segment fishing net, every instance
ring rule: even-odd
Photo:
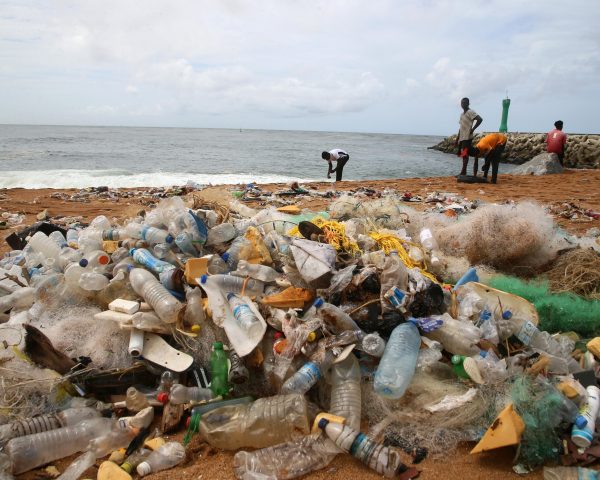
[[[547,282],[527,282],[514,277],[506,276],[497,276],[490,280],[489,285],[494,288],[520,296],[534,304],[539,316],[539,328],[551,333],[573,331],[585,337],[600,335],[600,300],[588,300],[569,293],[551,294]]]
[[[481,386],[473,400],[453,410],[431,413],[424,408],[437,403],[448,395],[462,395],[469,389],[448,372],[441,376],[433,372],[417,371],[406,394],[399,400],[384,399],[375,393],[371,385],[363,388],[363,411],[368,419],[370,427],[369,435],[380,440],[384,439],[388,443],[410,449],[425,448],[434,456],[446,456],[456,449],[460,442],[476,440],[480,433],[485,430],[493,420],[498,410],[497,405],[505,403],[506,393],[503,386]]]
[[[530,467],[539,466],[548,460],[557,458],[561,450],[561,434],[570,424],[577,413],[577,406],[565,397],[561,393],[545,380],[524,376],[514,379],[511,391],[511,395],[515,410],[521,417],[525,424],[525,430],[522,436],[518,457],[518,461]]]
[[[404,205],[399,196],[392,194],[386,195],[380,198],[371,200],[363,201],[349,194],[341,196],[330,204],[328,210],[331,217],[340,220],[347,220],[351,218],[366,218],[375,226],[393,229],[404,227],[422,215],[415,210]]]
[[[311,222],[312,223],[323,230],[326,242],[336,249],[336,251],[344,251],[354,256],[360,254],[361,250],[355,241],[346,234],[346,227],[341,223],[335,221],[324,219],[323,217],[317,216],[312,219]],[[291,236],[301,236],[298,226],[295,226],[286,233]]]
[[[600,254],[592,249],[574,249],[560,256],[553,265],[545,274],[550,283],[550,287],[553,292],[560,293],[570,292],[579,295],[592,299],[596,299],[600,300]]]
[[[539,205],[524,202],[514,205],[490,205],[479,208],[472,214],[465,216],[448,226],[433,231],[441,250],[447,254],[460,257],[466,257],[472,265],[485,264],[506,272],[517,271],[530,274],[555,258],[560,247],[560,240],[555,234],[553,221]]]

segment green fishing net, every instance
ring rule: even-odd
[[[512,276],[497,276],[490,280],[489,285],[494,288],[520,296],[534,304],[539,316],[539,328],[551,333],[573,331],[585,337],[591,337],[600,335],[600,301],[587,300],[573,294],[564,293],[554,294],[550,292],[547,282],[526,282]]]
[[[529,376],[515,377],[512,387],[511,393],[514,409],[521,417],[525,424],[525,430],[522,436],[519,454],[517,461],[531,467],[539,466],[548,460],[555,459],[559,456],[561,449],[561,434],[565,432],[577,414],[577,407],[548,382],[540,377],[536,379]]]

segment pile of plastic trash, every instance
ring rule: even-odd
[[[59,479],[76,479],[102,458],[97,478],[127,478],[172,468],[186,461],[186,446],[195,438],[221,449],[236,450],[233,468],[239,479],[290,479],[326,467],[336,455],[350,454],[383,476],[410,479],[419,476],[418,463],[429,455],[446,456],[461,442],[475,442],[472,454],[518,445],[514,469],[520,473],[561,461],[566,467],[547,468],[547,478],[578,478],[576,465],[590,465],[600,454],[595,425],[600,406],[597,378],[600,338],[600,300],[553,292],[531,274],[542,275],[566,248],[575,248],[538,205],[479,205],[448,216],[444,209],[420,213],[392,194],[365,200],[348,194],[336,199],[325,212],[302,211],[294,206],[256,210],[234,199],[228,209],[189,208],[179,196],[168,197],[143,216],[126,219],[117,226],[101,215],[86,226],[51,226],[28,230],[24,248],[7,253],[0,262],[0,362],[1,378],[0,478],[9,478],[73,455],[78,455]],[[182,442],[164,442],[162,433],[185,432]],[[527,269],[529,279],[510,276]],[[581,325],[568,308],[581,314]]]

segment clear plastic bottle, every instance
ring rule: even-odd
[[[306,363],[295,373],[285,381],[281,389],[282,394],[300,393],[303,394],[307,392],[323,377],[323,375],[329,368],[335,359],[332,352],[328,350],[326,350],[325,354],[321,360],[318,359],[312,360]]]
[[[379,358],[383,356],[385,349],[386,343],[384,339],[376,332],[365,335],[361,340],[360,349],[369,355],[375,357]]]
[[[121,468],[127,473],[131,474],[138,465],[147,459],[152,452],[150,449],[142,448],[129,455],[121,465]]]
[[[78,281],[78,285],[83,289],[87,291],[99,291],[105,288],[109,283],[109,279],[104,275],[100,273],[86,271],[81,274]]]
[[[71,228],[67,230],[66,238],[68,245],[72,248],[78,248],[79,238],[79,231],[75,229]]]
[[[205,245],[208,246],[216,245],[218,244],[227,242],[231,240],[236,236],[237,232],[235,228],[232,224],[228,223],[222,223],[210,229],[208,232],[207,240]]]
[[[383,475],[388,478],[392,478],[400,473],[406,472],[409,468],[402,463],[400,451],[392,447],[386,447],[382,444],[377,443],[370,439],[364,434],[359,431],[342,424],[330,422],[326,419],[319,420],[319,426],[338,447],[347,452],[378,473]],[[415,478],[419,473],[414,469],[415,476],[405,476],[406,479]]]
[[[236,384],[242,384],[249,380],[249,372],[242,359],[237,353],[234,348],[230,346],[229,352],[230,362],[230,367],[229,374],[228,378],[229,382]]]
[[[155,451],[150,454],[147,459],[139,464],[136,469],[138,474],[143,477],[149,474],[172,468],[183,462],[185,458],[185,448],[179,442],[168,442],[161,446]]]
[[[207,272],[211,275],[221,274],[225,274],[230,271],[226,262],[222,258],[222,257],[216,254],[210,256],[208,261]]]
[[[227,297],[230,307],[237,322],[242,329],[247,333],[248,337],[253,338],[262,333],[262,325],[258,318],[252,310],[243,299],[233,293],[228,293]]]
[[[185,325],[192,326],[196,325],[201,328],[206,320],[203,304],[202,293],[201,289],[197,287],[194,288],[184,285],[187,301],[184,316]]]
[[[360,327],[356,323],[348,314],[338,307],[325,302],[321,306],[317,308],[318,315],[326,326],[333,334],[337,334],[347,330],[355,330],[359,331]]]
[[[386,346],[384,354],[375,373],[374,382],[374,389],[376,393],[384,397],[395,399],[401,398],[410,384],[415,371],[421,340],[418,329],[414,323],[410,322],[406,322],[399,325],[393,330]]]
[[[4,312],[13,308],[18,309],[29,308],[35,302],[35,289],[28,287],[22,287],[5,296],[0,297],[0,312]]]
[[[211,380],[210,388],[215,396],[221,396],[225,395],[229,392],[228,377],[228,363],[227,356],[224,351],[222,342],[213,342],[213,351],[210,358]]]
[[[438,249],[438,245],[430,229],[429,228],[425,228],[421,230],[419,237],[421,244],[428,253],[435,249]]]
[[[469,322],[454,320],[447,312],[441,316],[431,316],[430,319],[441,319],[444,323],[440,328],[426,334],[427,337],[442,344],[445,350],[453,354],[471,356],[479,354],[480,349],[477,344],[481,339],[482,333],[480,329]]]
[[[256,264],[251,264],[247,261],[242,259],[238,262],[236,271],[232,272],[233,275],[244,277],[247,276],[266,283],[270,283],[274,282],[281,277],[281,274],[272,268],[264,265]]]
[[[380,296],[382,309],[383,312],[392,311],[394,307],[389,303],[385,297],[385,294],[393,287],[397,287],[403,291],[408,291],[408,271],[406,266],[400,258],[397,251],[391,250],[388,258],[386,258],[380,280],[381,286]]]
[[[57,230],[52,232],[47,236],[51,239],[58,245],[61,250],[64,248],[68,247],[68,243],[65,238],[65,236],[59,231]]]
[[[178,378],[176,374],[169,370],[165,370],[161,375],[158,390],[160,392],[170,392],[173,386],[178,383]]]
[[[205,283],[205,278],[209,278],[211,283],[221,289],[222,292],[241,294],[248,296],[256,296],[261,295],[264,291],[264,283],[260,281],[252,279],[246,279],[230,275],[216,274],[209,277],[203,276],[202,279],[202,283]]]
[[[158,274],[165,272],[165,271],[175,269],[176,267],[170,263],[159,259],[153,256],[151,252],[146,249],[141,248],[139,249],[131,249],[130,253],[133,258],[137,263]]]
[[[175,323],[184,305],[169,293],[154,276],[151,272],[140,268],[135,268],[130,271],[129,279],[133,288],[137,294],[143,297],[146,302],[150,305],[161,319],[167,323]]]
[[[152,404],[156,406],[160,404],[157,400],[157,391],[147,392],[143,392],[132,386],[127,389],[126,393],[126,397],[125,401],[127,409],[133,412],[138,412],[146,408]]]
[[[198,254],[198,251],[194,245],[193,236],[187,232],[183,232],[178,234],[175,238],[175,243],[180,250],[186,255],[195,256]]]
[[[56,413],[36,416],[16,421],[0,426],[0,446],[2,446],[11,439],[24,436],[78,424],[82,421],[101,416],[100,412],[95,409],[87,407],[79,407],[75,408],[70,408]]]
[[[176,384],[171,387],[169,398],[171,403],[176,405],[194,402],[208,401],[214,398],[214,396],[211,390],[207,388],[193,387],[187,387],[180,384]]]
[[[235,405],[218,408],[201,416],[200,431],[204,439],[214,447],[230,450],[246,447],[262,448],[308,434],[310,429],[308,421],[307,402],[303,395],[276,395],[278,396],[260,398],[250,404]]]
[[[600,480],[600,474],[598,471],[586,468],[573,466],[569,467],[561,466],[555,467],[543,467],[543,480]]]
[[[235,239],[227,250],[222,256],[222,257],[227,264],[230,270],[235,270],[241,258],[240,256],[243,249],[250,247],[250,242],[246,239],[241,236]]]
[[[131,269],[135,267],[135,260],[131,257],[127,256],[116,263],[113,267],[112,271],[112,275],[115,276],[120,272],[128,274]]]
[[[351,355],[343,361],[332,366],[330,378],[331,388],[330,413],[346,418],[346,424],[354,429],[359,429],[361,420],[361,371],[355,355]]]
[[[96,250],[92,251],[86,252],[85,257],[81,259],[79,263],[81,267],[93,269],[96,268],[102,268],[110,263],[110,256],[102,250]]]
[[[174,239],[172,235],[168,231],[160,229],[155,227],[149,226],[142,226],[140,233],[141,237],[140,238],[150,245],[161,243],[173,243]]]
[[[35,251],[39,253],[46,259],[53,259],[57,262],[60,252],[60,247],[44,233],[40,231],[38,231],[29,239],[28,243]]]
[[[9,441],[6,447],[6,451],[11,458],[13,474],[17,475],[64,457],[86,449],[91,440],[108,434],[114,427],[116,421],[106,418],[95,418],[80,422],[75,425],[16,438]]]

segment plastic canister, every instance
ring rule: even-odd
[[[600,406],[600,390],[598,387],[591,385],[586,388],[587,394],[587,403],[581,408],[580,413],[577,417],[574,425],[572,429],[571,439],[578,447],[583,448],[589,447],[593,439],[593,435],[595,430],[595,421],[597,417]]]

